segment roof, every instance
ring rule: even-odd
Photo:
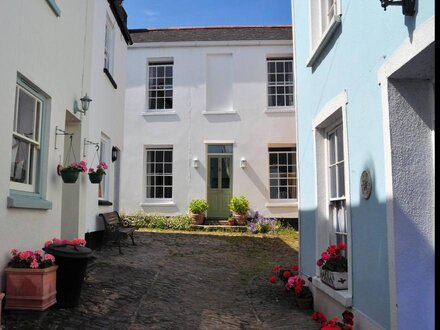
[[[223,26],[201,27],[162,28],[152,29],[133,29],[129,30],[133,43],[164,42],[193,41],[231,41],[254,40],[292,40],[292,27],[289,25],[281,25],[279,26]]]

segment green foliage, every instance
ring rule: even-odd
[[[246,214],[249,210],[249,201],[246,197],[241,195],[242,196],[235,197],[237,196],[232,197],[230,201],[228,206],[231,211],[241,215]]]
[[[208,207],[209,207],[207,202],[203,199],[194,199],[192,200],[191,200],[188,206],[190,212],[194,214],[201,214],[207,211]]]
[[[149,214],[142,211],[138,211],[138,212],[127,214],[122,213],[120,214],[122,221],[127,223],[132,226],[139,228],[166,229],[179,230],[189,230],[191,227],[191,218],[189,215],[165,216],[154,214]]]

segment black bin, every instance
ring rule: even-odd
[[[83,246],[58,243],[60,244],[52,244],[44,248],[45,252],[52,254],[55,258],[57,266],[58,264],[56,283],[57,294],[56,296],[57,302],[56,306],[61,308],[74,307],[79,304],[79,300],[89,258],[92,252],[91,249]]]

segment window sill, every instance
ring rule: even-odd
[[[275,107],[273,108],[268,108],[263,112],[268,113],[293,113],[295,112],[295,108],[291,107],[284,107],[286,108],[279,107]]]
[[[333,21],[329,26],[327,30],[322,35],[321,39],[314,50],[311,52],[311,56],[308,61],[306,65],[308,67],[312,67],[323,50],[326,46],[330,40],[333,33],[339,25],[341,22],[341,17],[338,15],[336,15]]]
[[[205,115],[222,115],[235,114],[238,112],[234,110],[228,110],[226,111],[203,111],[202,114]]]
[[[113,205],[113,203],[109,201],[105,200],[98,200],[98,205],[103,206],[109,206]]]
[[[105,69],[104,67],[103,72],[105,73],[113,87],[115,88],[113,89],[117,89],[117,85],[113,78],[111,74],[106,67]]]
[[[17,208],[34,209],[47,210],[52,209],[52,202],[44,199],[39,195],[34,193],[28,193],[16,191],[17,192],[10,192],[10,194],[7,198],[7,208]]]
[[[160,202],[162,201],[158,201],[156,202],[144,202],[140,203],[140,206],[162,206],[166,207],[171,206],[176,206],[176,203],[172,201],[166,201]]]
[[[319,277],[316,276],[312,278],[312,283],[316,288],[329,296],[341,304],[345,307],[351,307],[352,305],[352,295],[350,291],[348,290],[335,290],[323,283]]]
[[[273,202],[269,202],[265,204],[265,207],[273,208],[277,208],[292,207],[290,208],[296,207],[298,206],[297,202],[279,202],[281,203]]]
[[[146,111],[141,113],[142,116],[149,116],[166,115],[175,115],[176,113],[176,111],[174,110],[162,110],[158,111],[154,110],[148,110]]]

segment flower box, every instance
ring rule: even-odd
[[[348,288],[348,273],[346,272],[335,272],[326,270],[321,268],[320,273],[320,277],[322,282],[327,285],[336,290],[343,290]]]
[[[58,266],[54,265],[49,267],[41,269],[25,268],[18,268],[8,267],[5,269],[6,277],[6,300],[5,309],[12,310],[28,310],[43,311],[56,303],[56,273]]]

